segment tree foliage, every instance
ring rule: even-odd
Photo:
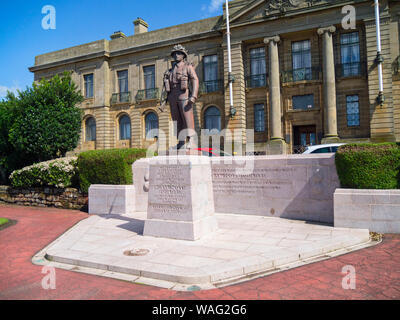
[[[11,93],[0,104],[0,166],[9,173],[14,170],[35,163],[54,159],[65,156],[67,152],[76,148],[78,144],[81,128],[82,111],[77,105],[84,100],[81,93],[77,91],[77,86],[73,83],[70,73],[65,72],[62,77],[56,76],[49,80],[44,79],[26,90],[18,93],[18,97]]]

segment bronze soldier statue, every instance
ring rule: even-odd
[[[199,86],[199,81],[193,65],[187,61],[188,54],[185,48],[181,45],[176,45],[173,49],[171,55],[174,59],[174,66],[164,74],[164,81],[163,91],[161,97],[161,105],[160,110],[164,113],[166,103],[169,102],[172,116],[172,120],[177,122],[177,136],[179,141],[179,133],[183,130],[188,129],[195,130],[194,116],[193,109],[198,96]],[[185,138],[190,141],[180,141],[177,147],[179,149],[188,142],[186,146],[190,149],[193,144],[192,137],[189,136]],[[190,89],[190,84],[192,88]]]

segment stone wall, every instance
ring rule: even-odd
[[[400,233],[400,190],[367,190],[345,189],[337,189],[334,195],[334,227],[351,228],[368,229],[372,232],[391,234]]]
[[[19,205],[43,207],[53,207],[67,209],[86,210],[88,202],[88,197],[80,193],[77,189],[69,188],[65,189],[47,188],[14,188],[7,186],[0,186],[0,202],[2,202]]]

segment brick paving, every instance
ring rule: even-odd
[[[195,299],[218,300],[253,300],[324,299],[381,299],[385,300],[400,299],[400,235],[386,235],[382,244],[342,256],[227,287],[208,291],[179,292],[147,286],[107,278],[56,269],[56,290],[43,290],[41,284],[42,280],[45,275],[41,273],[43,267],[32,264],[31,257],[81,220],[88,218],[87,214],[77,211],[70,211],[46,208],[34,208],[0,205],[0,217],[17,220],[17,224],[0,232],[0,299],[69,299],[73,300],[100,299],[166,300],[173,299],[184,300]],[[342,289],[342,267],[352,265],[356,271],[356,290],[346,290]]]

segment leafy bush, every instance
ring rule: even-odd
[[[87,193],[91,184],[125,185],[133,184],[132,169],[132,165],[136,160],[146,157],[146,150],[142,149],[113,149],[111,150],[98,150],[81,153],[78,158],[78,166],[80,185],[82,192]]]
[[[13,187],[35,187],[52,186],[58,188],[65,188],[75,186],[77,185],[77,157],[71,157],[69,158],[63,158],[36,164],[13,172],[10,176],[10,180]]]
[[[383,144],[351,144],[340,147],[336,155],[336,165],[342,188],[365,189],[400,189],[400,146],[395,143],[385,143]]]

